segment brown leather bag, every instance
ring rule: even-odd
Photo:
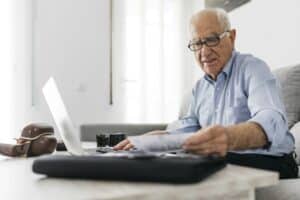
[[[17,143],[18,144],[8,144],[0,143],[0,154],[13,157],[20,156],[30,157],[35,156],[39,156],[39,155],[52,153],[55,149],[57,144],[57,141],[53,134],[54,134],[54,128],[46,124],[38,123],[33,123],[24,127],[21,134],[21,137],[16,139]]]

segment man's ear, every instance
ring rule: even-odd
[[[236,31],[237,30],[234,29],[230,30],[230,39],[232,42],[234,46],[235,39],[236,37]]]

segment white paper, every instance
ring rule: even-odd
[[[187,138],[193,134],[194,133],[190,133],[186,134],[174,134],[152,135],[148,135],[134,136],[128,137],[129,141],[133,144],[135,148],[142,150],[156,152],[169,151],[173,151],[181,149],[184,142]]]

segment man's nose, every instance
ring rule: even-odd
[[[211,52],[211,48],[206,46],[207,45],[203,45],[201,49],[200,50],[201,57],[205,57],[209,55]]]

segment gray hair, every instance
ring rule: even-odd
[[[227,13],[224,9],[220,8],[207,8],[198,12],[194,15],[193,16],[191,20],[191,25],[195,18],[196,18],[202,14],[202,13],[206,13],[206,12],[215,14],[217,17],[218,21],[220,24],[223,30],[226,31],[231,29],[231,26],[228,14]]]

